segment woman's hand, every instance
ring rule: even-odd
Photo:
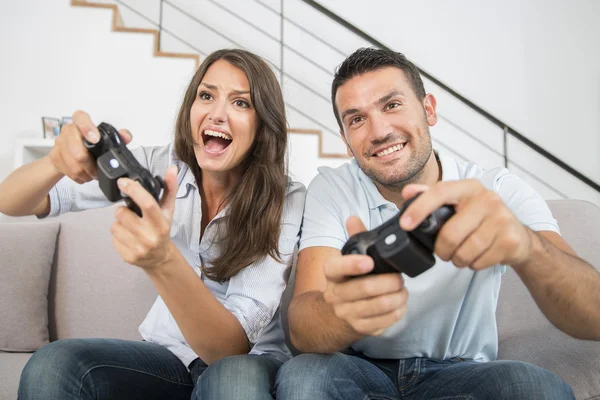
[[[96,164],[89,152],[84,146],[83,141],[84,137],[89,143],[97,143],[100,138],[100,133],[88,114],[82,111],[77,111],[72,115],[73,122],[62,127],[62,128],[49,155],[52,164],[56,170],[62,174],[67,176],[76,182],[81,184],[89,181],[97,177]],[[124,129],[118,131],[125,144],[131,142],[132,138],[131,134],[128,130]]]
[[[147,271],[161,267],[173,259],[176,248],[170,238],[170,232],[174,210],[177,187],[177,167],[171,165],[167,170],[164,177],[165,188],[160,204],[139,183],[128,178],[120,178],[117,183],[123,195],[129,197],[140,207],[143,217],[139,216],[125,206],[119,207],[115,213],[116,220],[111,227],[114,247],[125,262],[141,267]]]

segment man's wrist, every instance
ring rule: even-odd
[[[527,227],[525,227],[528,238],[528,249],[527,256],[522,260],[524,261],[517,262],[511,265],[514,270],[520,274],[525,272],[536,264],[536,260],[540,260],[545,252],[546,250],[541,238],[536,232],[532,230]]]

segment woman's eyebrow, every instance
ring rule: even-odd
[[[236,90],[232,90],[231,93],[237,95],[245,94],[249,94],[250,92],[250,90],[240,89]],[[218,87],[209,83],[201,82],[200,86],[201,85],[204,86],[209,89],[214,90],[218,90]]]

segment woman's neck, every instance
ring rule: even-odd
[[[241,176],[236,176],[230,173],[218,173],[207,171],[201,171],[200,194],[202,202],[203,220],[207,217],[207,223],[211,220],[223,209],[226,204],[226,197],[239,182],[241,180]]]

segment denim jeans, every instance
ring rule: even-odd
[[[272,399],[275,375],[282,362],[266,356],[248,355],[227,357],[208,366],[198,358],[190,364],[190,370],[170,351],[159,345],[142,341],[130,341],[115,339],[68,339],[54,342],[43,347],[34,353],[22,372],[18,395],[19,400],[40,399],[64,400],[77,399],[228,399]]]
[[[484,363],[456,358],[443,361],[425,358],[415,358],[399,360],[377,360],[358,355],[336,353],[327,355],[321,354],[304,354],[291,359],[280,368],[276,380],[276,398],[285,400],[316,399],[337,399],[344,400],[361,399],[493,399],[574,399],[572,389],[557,376],[548,371],[527,363],[516,361],[495,361]]]

